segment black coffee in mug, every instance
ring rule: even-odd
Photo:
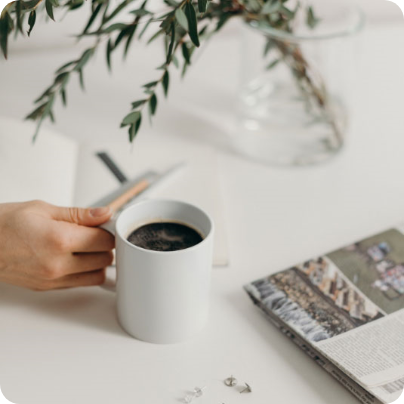
[[[148,250],[161,251],[175,251],[189,248],[201,242],[203,238],[199,232],[192,228],[184,224],[175,222],[157,222],[144,225],[136,229],[128,236],[127,240],[134,245]]]

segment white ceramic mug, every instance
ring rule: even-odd
[[[175,343],[180,342],[198,333],[207,322],[209,307],[210,277],[212,262],[214,225],[209,215],[199,208],[187,203],[168,200],[144,200],[125,209],[115,222],[102,227],[116,236],[116,255],[117,277],[116,287],[118,320],[125,331],[137,339],[153,343]],[[143,249],[128,242],[127,238],[132,231],[145,224],[162,221],[170,221],[179,222],[193,227],[203,235],[203,241],[192,247],[182,250],[166,252]]]

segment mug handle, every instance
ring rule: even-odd
[[[110,292],[116,292],[116,274],[115,276],[115,280],[113,277],[108,276],[108,272],[111,272],[110,269],[114,268],[116,273],[116,269],[115,265],[112,265],[107,268],[107,275],[106,280],[104,284],[100,285],[101,288]],[[99,226],[99,228],[103,229],[111,234],[115,237],[116,233],[115,227],[116,225],[116,221],[117,217],[112,217],[109,221]]]
[[[116,218],[115,214],[110,220],[99,226],[101,229],[105,230],[111,234],[115,237],[116,233],[115,227],[116,227],[117,216]]]

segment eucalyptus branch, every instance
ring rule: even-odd
[[[169,67],[175,58],[175,54],[180,46],[187,46],[184,40],[184,35],[178,40],[175,46],[173,44],[175,40],[175,32],[173,32],[172,40],[168,46],[167,53],[167,57],[165,63],[160,68],[163,72],[158,80],[150,82],[144,85],[143,84],[144,92],[147,96],[146,98],[132,102],[132,111],[122,120],[121,127],[129,126],[128,132],[130,142],[132,142],[139,130],[142,120],[142,112],[147,104],[149,107],[149,112],[150,120],[155,115],[158,101],[156,93],[157,86],[161,83],[166,98],[168,94],[169,84]]]
[[[130,142],[134,139],[140,128],[145,107],[148,107],[150,119],[156,114],[158,100],[156,91],[161,84],[164,93],[167,98],[170,78],[169,69],[172,64],[179,67],[181,57],[183,61],[182,75],[184,75],[191,64],[192,57],[196,49],[219,31],[233,18],[240,18],[249,23],[253,21],[262,26],[293,33],[297,14],[305,12],[307,26],[314,28],[318,21],[313,9],[308,6],[303,7],[299,0],[208,0],[161,0],[167,7],[161,12],[149,11],[146,0],[134,9],[129,8],[139,0],[124,0],[112,10],[110,0],[91,0],[91,11],[86,25],[76,38],[96,37],[95,45],[87,50],[76,60],[67,63],[57,70],[53,83],[35,102],[38,106],[26,117],[37,122],[36,137],[43,121],[47,118],[54,120],[53,111],[54,101],[60,96],[65,106],[67,102],[66,88],[71,76],[77,72],[81,86],[84,90],[83,69],[101,43],[106,43],[106,61],[108,68],[112,69],[112,55],[123,43],[123,56],[127,55],[135,37],[139,42],[159,22],[158,29],[154,29],[146,44],[162,38],[165,46],[165,62],[158,68],[162,72],[157,80],[143,85],[144,98],[133,102],[131,112],[122,119],[121,127],[128,127]],[[279,50],[280,56],[267,67],[271,68],[282,61],[290,68],[308,102],[316,105],[332,126],[338,140],[342,140],[341,134],[329,103],[325,86],[321,81],[313,82],[311,68],[298,47],[283,40],[268,40],[264,53],[266,55],[272,48]],[[82,7],[86,0],[15,0],[6,6],[0,16],[0,47],[5,58],[7,58],[8,40],[13,31],[24,35],[24,25],[28,24],[28,37],[34,29],[37,13],[44,9],[50,19],[54,20],[54,9],[65,8],[70,12]],[[115,22],[124,13],[133,17],[130,23]]]
[[[60,95],[64,106],[68,105],[67,104],[66,87],[73,73],[78,73],[80,85],[84,91],[84,86],[83,69],[94,54],[99,43],[98,40],[94,46],[85,50],[79,59],[67,63],[57,70],[54,81],[51,86],[38,98],[34,102],[40,105],[25,118],[28,120],[32,120],[37,122],[36,130],[33,139],[35,141],[43,121],[47,118],[54,122],[53,106],[57,96]]]
[[[298,87],[301,91],[309,106],[310,107],[318,110],[323,117],[330,125],[334,133],[335,139],[337,146],[341,146],[343,142],[343,137],[341,129],[330,104],[329,96],[324,82],[318,73],[313,70],[304,57],[300,47],[287,41],[275,40],[271,39],[280,52],[284,61],[289,67],[297,82]]]
[[[343,141],[343,135],[337,118],[331,105],[326,86],[322,78],[306,60],[301,49],[298,44],[286,40],[278,39],[268,36],[264,52],[265,57],[271,49],[277,49],[280,54],[280,58],[273,60],[267,67],[268,70],[273,69],[281,60],[288,66],[295,79],[304,99],[309,107],[314,113],[318,112],[332,128],[337,147],[342,145]],[[295,16],[301,7],[299,2],[294,11],[287,10],[278,4],[267,2],[265,7],[268,9],[273,6],[272,11],[276,10],[280,11],[280,18],[275,23],[276,28],[289,33],[293,33],[293,28],[290,24],[295,20]],[[270,26],[270,16],[258,17],[256,14],[248,13],[246,18],[249,22],[253,21],[262,25],[265,32],[265,26]],[[320,21],[315,14],[313,7],[307,7],[306,22],[310,28],[314,28]],[[291,11],[290,15],[291,19],[287,16]]]

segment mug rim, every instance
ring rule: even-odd
[[[116,220],[115,227],[116,236],[120,238],[124,243],[130,247],[145,253],[156,254],[160,254],[171,255],[183,253],[187,251],[191,251],[197,248],[206,242],[212,237],[214,230],[214,223],[210,215],[204,210],[198,206],[187,202],[171,199],[147,199],[136,202],[132,204],[126,208],[121,212]],[[184,249],[172,251],[159,251],[146,249],[133,244],[128,241],[121,233],[119,227],[120,222],[123,214],[131,210],[136,208],[140,205],[146,204],[147,203],[173,203],[188,206],[201,212],[205,217],[209,223],[210,227],[208,234],[204,237],[202,241],[195,245]]]

